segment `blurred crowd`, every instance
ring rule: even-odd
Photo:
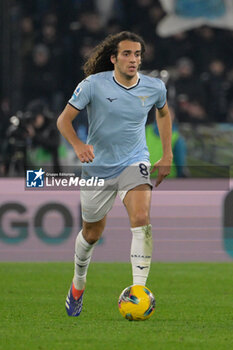
[[[28,144],[34,144],[36,124],[31,111],[30,123],[24,121],[33,101],[40,99],[38,103],[43,105],[47,111],[43,128],[51,124],[64,107],[78,82],[83,79],[82,65],[94,47],[109,34],[113,34],[123,30],[129,30],[139,34],[143,37],[146,43],[146,53],[143,60],[142,70],[148,73],[161,78],[165,81],[168,91],[168,100],[174,109],[176,121],[197,123],[206,122],[233,122],[233,32],[204,26],[184,32],[165,38],[159,37],[156,33],[156,26],[165,15],[164,11],[159,0],[73,0],[69,1],[61,0],[14,0],[14,4],[20,7],[21,15],[19,31],[21,40],[20,49],[21,79],[21,109],[22,113],[15,124],[28,125],[24,129]],[[17,113],[11,109],[11,100],[1,91],[0,111],[1,117],[0,136],[2,140],[10,135],[12,131],[12,115]],[[2,146],[4,150],[10,149],[8,141]]]

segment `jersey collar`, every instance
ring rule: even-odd
[[[113,74],[112,74],[114,82],[120,86],[127,90],[129,90],[135,87],[139,84],[140,80],[140,76],[138,72],[137,73],[137,78],[138,78],[136,83],[130,86],[129,87],[122,84],[118,82],[115,76],[114,72],[113,70]]]

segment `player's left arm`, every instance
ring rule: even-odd
[[[166,103],[163,108],[159,109],[156,110],[156,120],[162,144],[163,154],[162,158],[155,163],[151,171],[151,173],[156,172],[154,171],[158,170],[158,174],[156,182],[156,187],[160,184],[167,175],[169,175],[173,158],[172,147],[172,123],[167,103]]]

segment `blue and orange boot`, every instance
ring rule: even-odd
[[[65,304],[67,313],[70,316],[79,316],[82,310],[83,303],[83,299],[84,289],[82,290],[77,290],[74,286],[73,282],[72,281],[71,287],[68,293]]]

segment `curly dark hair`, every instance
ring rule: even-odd
[[[118,49],[118,44],[122,41],[127,40],[135,42],[139,42],[141,45],[141,56],[145,51],[145,44],[143,39],[138,35],[134,33],[126,31],[124,31],[117,34],[107,36],[105,40],[95,47],[91,55],[84,65],[83,69],[86,77],[93,74],[106,71],[113,70],[114,66],[110,60],[111,55],[117,55]]]

